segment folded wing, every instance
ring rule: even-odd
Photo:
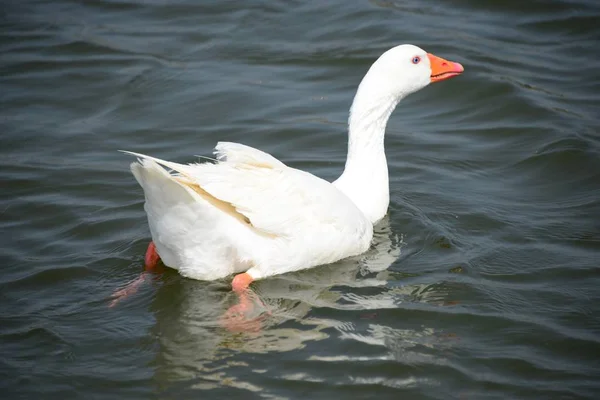
[[[269,154],[245,145],[235,143],[221,142],[216,147],[216,163],[207,163],[182,165],[135,153],[130,153],[141,158],[150,159],[177,172],[175,179],[182,185],[186,186],[241,222],[250,225],[260,233],[273,237],[292,237],[299,232],[312,232],[318,227],[342,233],[355,235],[366,228],[366,219],[349,198],[328,182],[308,173],[289,167]]]

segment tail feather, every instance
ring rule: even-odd
[[[150,156],[139,153],[128,151],[121,150],[121,152],[135,156],[141,161],[146,160],[150,160],[160,165],[162,165],[174,171],[175,171],[188,178],[190,178],[189,169],[191,167],[181,164],[164,160]],[[166,172],[165,170],[165,174],[170,175]]]
[[[206,280],[221,278],[243,269],[248,269],[248,261],[238,255],[239,240],[232,241],[229,234],[235,230],[238,234],[238,238],[243,236],[248,228],[253,228],[249,220],[228,203],[220,200],[204,190],[187,172],[191,170],[190,166],[170,162],[137,153],[124,152],[138,157],[138,161],[131,163],[131,170],[144,192],[146,202],[144,208],[148,217],[148,222],[153,241],[161,258],[166,265],[176,269],[184,276]],[[169,172],[165,167],[174,170],[176,174]],[[239,230],[241,225],[247,226]]]
[[[180,184],[168,172],[152,159],[142,159],[138,162],[133,162],[130,167],[134,176],[144,191],[147,202],[152,203],[152,205],[162,208],[171,206],[176,203],[194,201],[194,196],[185,185]]]

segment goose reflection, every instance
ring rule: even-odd
[[[343,331],[348,327],[339,321],[310,315],[311,310],[317,308],[354,309],[367,311],[375,309],[397,307],[396,296],[386,288],[390,266],[399,259],[403,243],[400,236],[393,234],[387,217],[375,227],[375,235],[372,247],[367,253],[329,265],[294,273],[279,276],[256,282],[248,295],[255,306],[251,314],[228,324],[223,322],[223,314],[240,300],[225,281],[202,282],[182,278],[173,273],[168,273],[151,306],[156,318],[156,324],[153,329],[159,343],[159,350],[155,359],[157,379],[170,381],[202,376],[208,383],[223,380],[222,360],[230,357],[232,349],[248,353],[284,352],[300,348],[310,341],[318,341],[328,337],[327,328]],[[355,293],[357,289],[371,291],[370,295],[361,296]]]
[[[238,294],[238,303],[228,309],[221,321],[227,329],[234,331],[259,329],[261,323],[267,319],[266,314],[277,319],[285,318],[291,307],[295,311],[288,317],[297,318],[304,315],[308,310],[298,313],[294,306],[295,302],[312,308],[339,303],[340,299],[353,302],[362,302],[360,298],[340,290],[331,290],[332,287],[356,288],[361,287],[384,287],[388,279],[387,269],[400,257],[402,240],[392,232],[387,216],[375,228],[374,240],[370,250],[366,253],[328,265],[295,273],[281,275],[257,282],[255,288]],[[375,300],[370,295],[368,301],[383,306],[384,299]],[[393,302],[388,301],[386,307],[393,307]]]

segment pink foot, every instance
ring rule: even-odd
[[[254,279],[247,273],[242,273],[235,276],[232,282],[232,288],[236,293],[240,293],[246,291],[251,283],[252,283]]]
[[[248,287],[254,279],[248,273],[243,273],[235,276],[232,282],[232,288],[238,297],[239,303],[229,308],[223,315],[221,322],[226,329],[233,332],[258,332],[262,328],[263,322],[270,313],[267,308],[258,296]],[[257,304],[259,313],[257,315]]]
[[[139,277],[130,282],[123,288],[114,292],[111,296],[113,299],[109,305],[109,309],[115,306],[121,301],[137,292],[139,288],[146,280],[147,273],[143,272]]]
[[[141,285],[145,282],[149,272],[160,273],[163,271],[159,268],[160,257],[157,252],[155,244],[151,241],[148,246],[145,256],[145,270],[139,277],[128,283],[125,287],[114,292],[111,297],[113,299],[109,305],[110,308],[116,306],[119,302],[136,293]]]
[[[254,309],[254,305],[251,300],[247,297],[248,296],[244,294],[239,296],[239,303],[230,307],[225,313],[224,316],[227,319],[244,319],[252,313]]]
[[[158,263],[160,259],[160,257],[156,250],[156,247],[153,241],[151,241],[148,246],[145,256],[145,269],[148,271],[155,270]]]
[[[254,303],[249,297],[247,292],[238,292],[239,303],[229,308],[222,317],[221,323],[225,328],[231,332],[258,332],[262,327],[263,316],[259,316],[255,318],[250,318],[254,311]]]

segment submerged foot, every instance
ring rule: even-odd
[[[266,315],[260,307],[257,309],[254,297],[258,297],[254,293],[249,290],[237,293],[239,301],[239,303],[232,306],[224,313],[221,319],[222,326],[231,332],[259,332],[262,328],[262,324],[266,316]],[[258,300],[261,305],[263,304]]]
[[[131,281],[123,288],[115,291],[111,296],[112,300],[109,305],[109,308],[116,306],[119,302],[134,294],[138,291],[140,286],[146,281],[148,275],[146,271],[141,274],[135,279]]]
[[[159,265],[160,257],[157,252],[155,244],[151,241],[148,246],[145,256],[145,263],[144,265],[145,271],[141,273],[139,277],[131,281],[123,288],[115,291],[111,296],[112,300],[109,305],[110,308],[116,306],[119,302],[136,293],[141,285],[148,280],[148,272],[158,273],[162,272],[158,267]]]
[[[221,321],[223,326],[228,330],[234,332],[258,332],[262,327],[264,320],[271,314],[258,295],[248,287],[254,279],[247,273],[243,273],[235,276],[232,282],[232,288],[238,298],[238,303],[230,307],[223,315]]]

